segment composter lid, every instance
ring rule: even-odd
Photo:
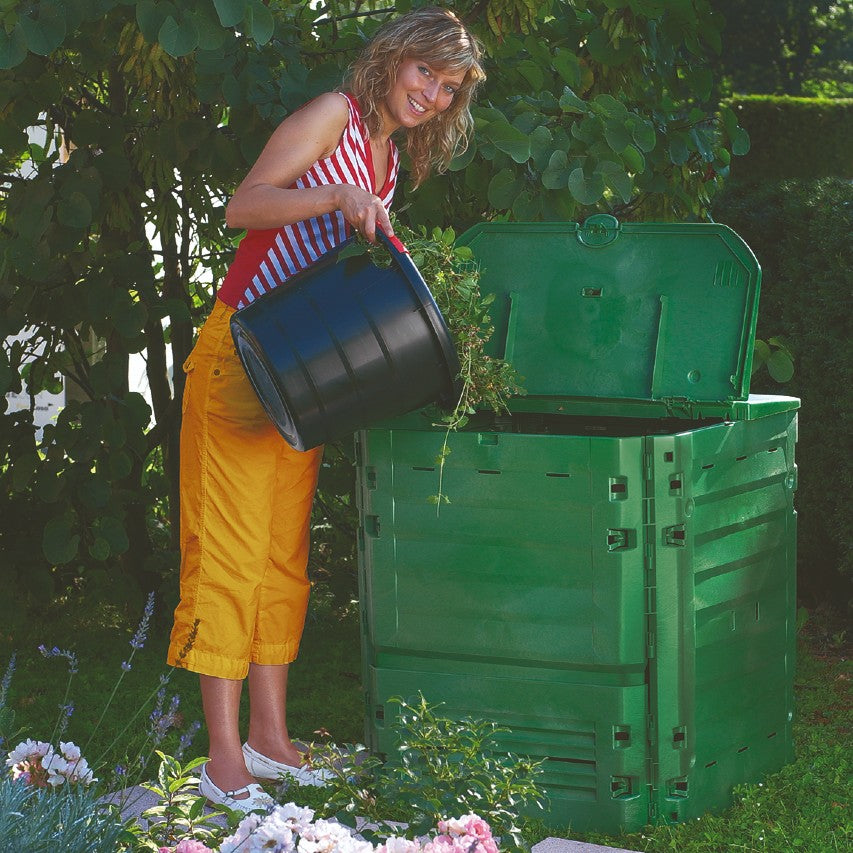
[[[523,377],[528,396],[512,399],[511,410],[565,412],[567,404],[576,410],[580,398],[595,402],[598,411],[607,411],[606,400],[613,401],[613,415],[624,415],[624,400],[638,403],[631,410],[647,409],[650,417],[673,409],[685,415],[713,407],[748,398],[761,272],[756,258],[741,238],[725,225],[710,223],[619,223],[613,216],[598,214],[582,223],[480,223],[461,235],[458,242],[470,247],[481,270],[480,291],[497,295],[490,311],[495,328],[490,353],[508,359]]]

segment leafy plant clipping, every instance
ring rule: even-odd
[[[469,247],[455,245],[454,229],[435,227],[429,235],[423,226],[418,232],[395,221],[395,234],[402,241],[426,282],[447,325],[457,350],[460,364],[460,395],[452,411],[442,413],[435,425],[444,427],[443,441],[435,461],[439,471],[438,492],[427,499],[438,507],[451,501],[443,490],[444,465],[450,453],[449,438],[451,432],[464,428],[476,410],[490,409],[496,413],[508,411],[507,401],[510,396],[523,394],[522,379],[509,362],[485,354],[485,348],[494,330],[488,310],[495,295],[482,296],[479,286],[480,271]],[[378,267],[388,266],[391,261],[389,251],[380,243],[373,245],[360,238],[341,257],[367,252]]]

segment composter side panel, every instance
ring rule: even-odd
[[[793,759],[792,741],[795,605],[795,513],[794,509],[796,413],[788,412],[756,420],[714,425],[677,435],[648,437],[649,488],[654,504],[655,655],[651,669],[651,703],[656,732],[655,805],[659,817],[673,823],[730,805],[733,786],[758,780]]]
[[[390,698],[415,699],[419,692],[453,718],[487,718],[511,730],[499,740],[502,749],[545,759],[544,783],[551,802],[549,824],[610,830],[641,827],[648,819],[646,650],[642,532],[642,437],[603,437],[477,432],[452,433],[440,488],[450,501],[437,506],[428,499],[439,491],[438,455],[444,436],[439,432],[376,428],[360,433],[359,488],[361,510],[360,555],[367,741],[371,747],[392,755],[396,752],[390,727],[397,708]]]

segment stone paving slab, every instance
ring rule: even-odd
[[[627,851],[621,848],[612,848],[573,840],[554,837],[548,837],[533,846],[532,853],[638,853],[634,851]],[[112,801],[120,805],[123,817],[139,819],[143,812],[147,809],[158,804],[159,798],[152,792],[139,786],[125,789],[113,796]],[[214,818],[224,827],[224,818]]]
[[[629,851],[622,848],[614,848],[588,843],[554,837],[547,837],[532,847],[532,853],[637,853],[637,851]]]

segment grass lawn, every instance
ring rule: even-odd
[[[851,644],[833,616],[814,613],[801,632],[795,685],[798,713],[795,723],[796,762],[763,781],[737,790],[733,808],[677,827],[661,826],[624,836],[588,835],[580,840],[644,851],[805,851],[824,853],[853,850],[853,808],[850,740],[853,711],[850,700]],[[103,763],[102,775],[134,755],[145,743],[145,731],[164,667],[168,628],[166,615],[156,616],[145,648],[137,653],[97,732],[89,738],[131,651],[130,640],[136,627],[101,609],[96,615],[68,605],[53,607],[14,632],[0,637],[0,672],[14,650],[18,660],[6,703],[15,713],[14,721],[0,718],[1,733],[14,744],[23,737],[51,740],[60,705],[74,704],[63,740],[74,740],[93,764]],[[327,730],[336,742],[358,742],[363,736],[358,619],[354,612],[339,614],[324,604],[311,610],[299,659],[291,668],[288,713],[292,736],[311,741],[316,730]],[[202,718],[196,676],[176,670],[166,686],[165,708],[177,694],[179,730]],[[66,698],[68,671],[65,659],[44,659],[37,650],[38,644],[75,651],[80,663]],[[559,833],[531,823],[526,834],[530,842]],[[185,753],[185,758],[205,753],[206,741],[203,731]],[[167,734],[160,748],[171,754],[178,746],[178,733]],[[119,747],[108,750],[117,733],[123,731]]]

